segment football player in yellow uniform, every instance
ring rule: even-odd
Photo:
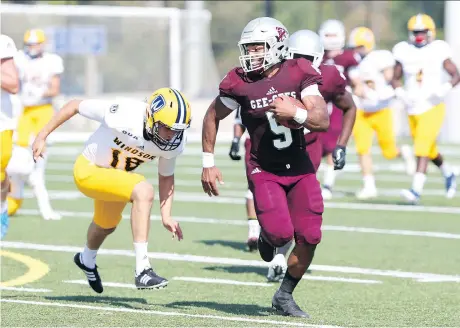
[[[101,123],[99,127],[89,138],[82,153],[77,159],[74,166],[74,180],[79,190],[88,197],[94,199],[94,216],[87,233],[87,241],[83,251],[74,255],[74,262],[86,275],[90,286],[98,293],[103,293],[103,288],[96,264],[96,255],[105,238],[115,230],[122,217],[122,212],[127,203],[132,203],[131,214],[131,226],[136,257],[135,284],[139,290],[165,287],[169,281],[155,274],[149,262],[147,250],[151,209],[154,197],[154,189],[144,176],[133,172],[137,167],[158,157],[158,173],[160,206],[163,226],[181,241],[183,237],[180,226],[171,216],[171,212],[174,190],[174,175],[176,159],[184,150],[186,140],[185,133],[191,122],[191,107],[181,92],[170,88],[163,88],[154,92],[146,102],[140,101],[115,99],[111,101],[101,100],[73,100],[67,103],[51,120],[38,135],[33,144],[34,159],[38,160],[43,153],[47,136],[62,124],[78,113],[83,116]]]
[[[41,214],[44,219],[60,219],[60,215],[53,210],[50,204],[48,193],[46,188],[44,175],[47,155],[43,153],[43,160],[37,163],[30,173],[24,175],[15,173],[22,170],[18,165],[29,163],[22,158],[29,156],[32,163],[31,155],[26,151],[29,147],[31,141],[53,116],[54,110],[52,103],[53,98],[60,93],[60,76],[64,70],[62,58],[52,53],[45,52],[45,45],[46,39],[44,31],[40,29],[27,30],[24,36],[24,50],[18,52],[14,59],[19,72],[21,83],[20,99],[23,107],[23,111],[19,118],[16,134],[17,139],[11,163],[7,170],[11,181],[11,192],[8,198],[8,215],[14,215],[23,202],[24,185],[27,180],[32,188],[37,199]]]
[[[6,168],[11,157],[12,151],[12,137],[15,124],[11,99],[11,94],[16,94],[19,89],[19,82],[18,73],[14,63],[14,57],[17,51],[14,41],[8,36],[1,34],[0,39],[1,71],[1,97],[0,120],[0,126],[1,180],[1,209],[0,213],[1,217],[1,240],[7,232],[9,224],[9,219],[7,211],[7,204],[6,200],[9,187],[9,180],[6,174]]]
[[[425,14],[417,14],[408,20],[409,41],[402,41],[394,46],[393,51],[396,61],[393,85],[400,94],[406,105],[411,133],[414,141],[414,150],[417,161],[417,169],[414,175],[411,189],[401,191],[403,199],[413,204],[419,201],[426,178],[427,167],[430,160],[440,169],[445,179],[446,195],[449,199],[454,196],[456,188],[456,177],[450,166],[444,160],[443,156],[439,153],[436,142],[444,120],[445,112],[444,98],[450,90],[460,82],[460,74],[452,59],[452,50],[446,42],[441,40],[435,40],[436,28],[433,19]],[[445,72],[451,75],[448,79]],[[401,80],[404,76],[404,87]]]
[[[372,140],[375,133],[383,155],[386,159],[392,160],[401,157],[405,160],[407,173],[413,173],[415,166],[413,155],[409,146],[398,147],[396,141],[393,125],[393,117],[390,105],[395,96],[395,92],[391,84],[395,60],[391,52],[386,50],[375,50],[375,40],[373,32],[367,27],[358,27],[351,31],[349,45],[363,57],[359,65],[349,73],[353,86],[353,91],[359,98],[360,107],[357,111],[356,119],[353,132],[360,161],[364,184],[363,188],[356,193],[357,198],[362,199],[377,197],[377,190],[373,173],[371,152]]]

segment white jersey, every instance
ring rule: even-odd
[[[11,100],[11,94],[6,91],[2,89],[1,92],[1,98],[0,121],[0,131],[11,130],[15,128],[15,121],[13,118],[13,108]],[[1,33],[0,40],[0,53],[1,59],[14,58],[17,52],[16,46],[13,40],[9,37]]]
[[[19,51],[15,57],[15,62],[19,72],[21,83],[21,88],[20,95],[23,106],[33,106],[51,104],[53,98],[49,97],[43,97],[44,92],[48,89],[53,76],[62,74],[64,70],[63,61],[61,57],[55,54],[45,52],[43,55],[37,58],[32,58],[23,51]]]
[[[391,85],[385,78],[383,72],[387,68],[393,68],[395,64],[395,60],[391,52],[386,50],[374,50],[365,56],[357,67],[353,70],[352,75],[357,77],[364,82],[364,91],[367,97],[359,98],[360,108],[367,112],[375,112],[388,107],[394,96],[394,91]]]
[[[404,80],[405,88],[410,105],[407,108],[409,115],[417,115],[427,111],[444,100],[434,95],[434,92],[444,83],[448,81],[448,77],[443,67],[444,60],[452,57],[452,51],[449,45],[444,41],[440,40],[436,40],[423,47],[419,48],[405,41],[400,42],[394,46],[393,51],[396,60],[401,63],[404,74]]]
[[[91,162],[100,167],[118,169],[128,171],[133,171],[141,164],[145,162],[150,162],[157,157],[159,162],[158,171],[162,176],[169,176],[174,173],[176,157],[184,151],[186,136],[184,135],[180,145],[175,150],[165,151],[158,148],[153,142],[144,139],[144,120],[147,103],[141,101],[122,99],[117,99],[113,101],[97,100],[86,100],[82,101],[79,107],[79,113],[86,117],[100,122],[101,124],[97,130],[92,134],[86,143],[82,154]]]

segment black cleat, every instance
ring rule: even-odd
[[[301,310],[294,300],[292,294],[287,293],[280,290],[278,290],[275,294],[272,299],[272,308],[276,310],[276,312],[282,315],[287,316],[306,318],[310,318],[308,314]]]
[[[251,238],[247,240],[247,244],[248,250],[249,252],[253,252],[257,250],[258,248],[258,239],[257,237],[255,238]]]
[[[259,236],[258,243],[258,247],[259,253],[262,259],[266,262],[271,262],[276,254],[276,248],[269,243],[263,238],[262,233]]]
[[[135,277],[135,284],[138,290],[139,289],[159,289],[163,288],[167,286],[169,282],[168,280],[159,276],[154,272],[152,268],[145,268],[140,274]]]
[[[98,293],[102,293],[103,289],[102,282],[97,269],[96,265],[94,269],[91,269],[87,267],[82,263],[81,258],[81,253],[76,253],[74,257],[74,262],[85,274],[87,278],[89,285],[94,291]]]

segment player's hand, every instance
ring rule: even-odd
[[[203,190],[206,193],[211,197],[214,195],[214,196],[218,196],[219,194],[216,182],[216,180],[218,180],[220,184],[224,184],[222,176],[222,174],[218,168],[214,166],[213,167],[207,168],[203,168],[201,180],[202,184]]]
[[[332,156],[333,161],[334,165],[334,170],[341,170],[345,166],[346,160],[346,147],[338,145],[337,145],[333,151]]]
[[[179,223],[171,218],[167,218],[162,220],[163,225],[168,231],[172,232],[172,236],[173,240],[177,235],[178,242],[179,241],[183,239],[183,234],[181,229]]]
[[[41,134],[38,134],[33,143],[32,148],[32,154],[35,162],[37,161],[39,157],[43,157],[44,151],[45,153],[46,143],[46,138],[42,137]]]
[[[289,97],[283,94],[283,95],[278,96],[269,106],[269,112],[272,112],[275,119],[282,120],[282,121],[287,120],[293,119],[295,117],[297,109],[295,105],[290,101]]]
[[[234,138],[232,142],[231,147],[229,154],[230,158],[237,161],[241,160],[241,156],[239,154],[240,145],[239,140],[238,138]]]

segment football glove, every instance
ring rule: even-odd
[[[333,161],[334,165],[334,170],[341,170],[345,166],[346,160],[346,147],[337,145],[333,151],[332,156]]]
[[[241,156],[239,155],[239,151],[240,145],[239,140],[240,139],[235,137],[232,142],[231,147],[229,154],[230,158],[233,160],[237,161],[241,160]]]

